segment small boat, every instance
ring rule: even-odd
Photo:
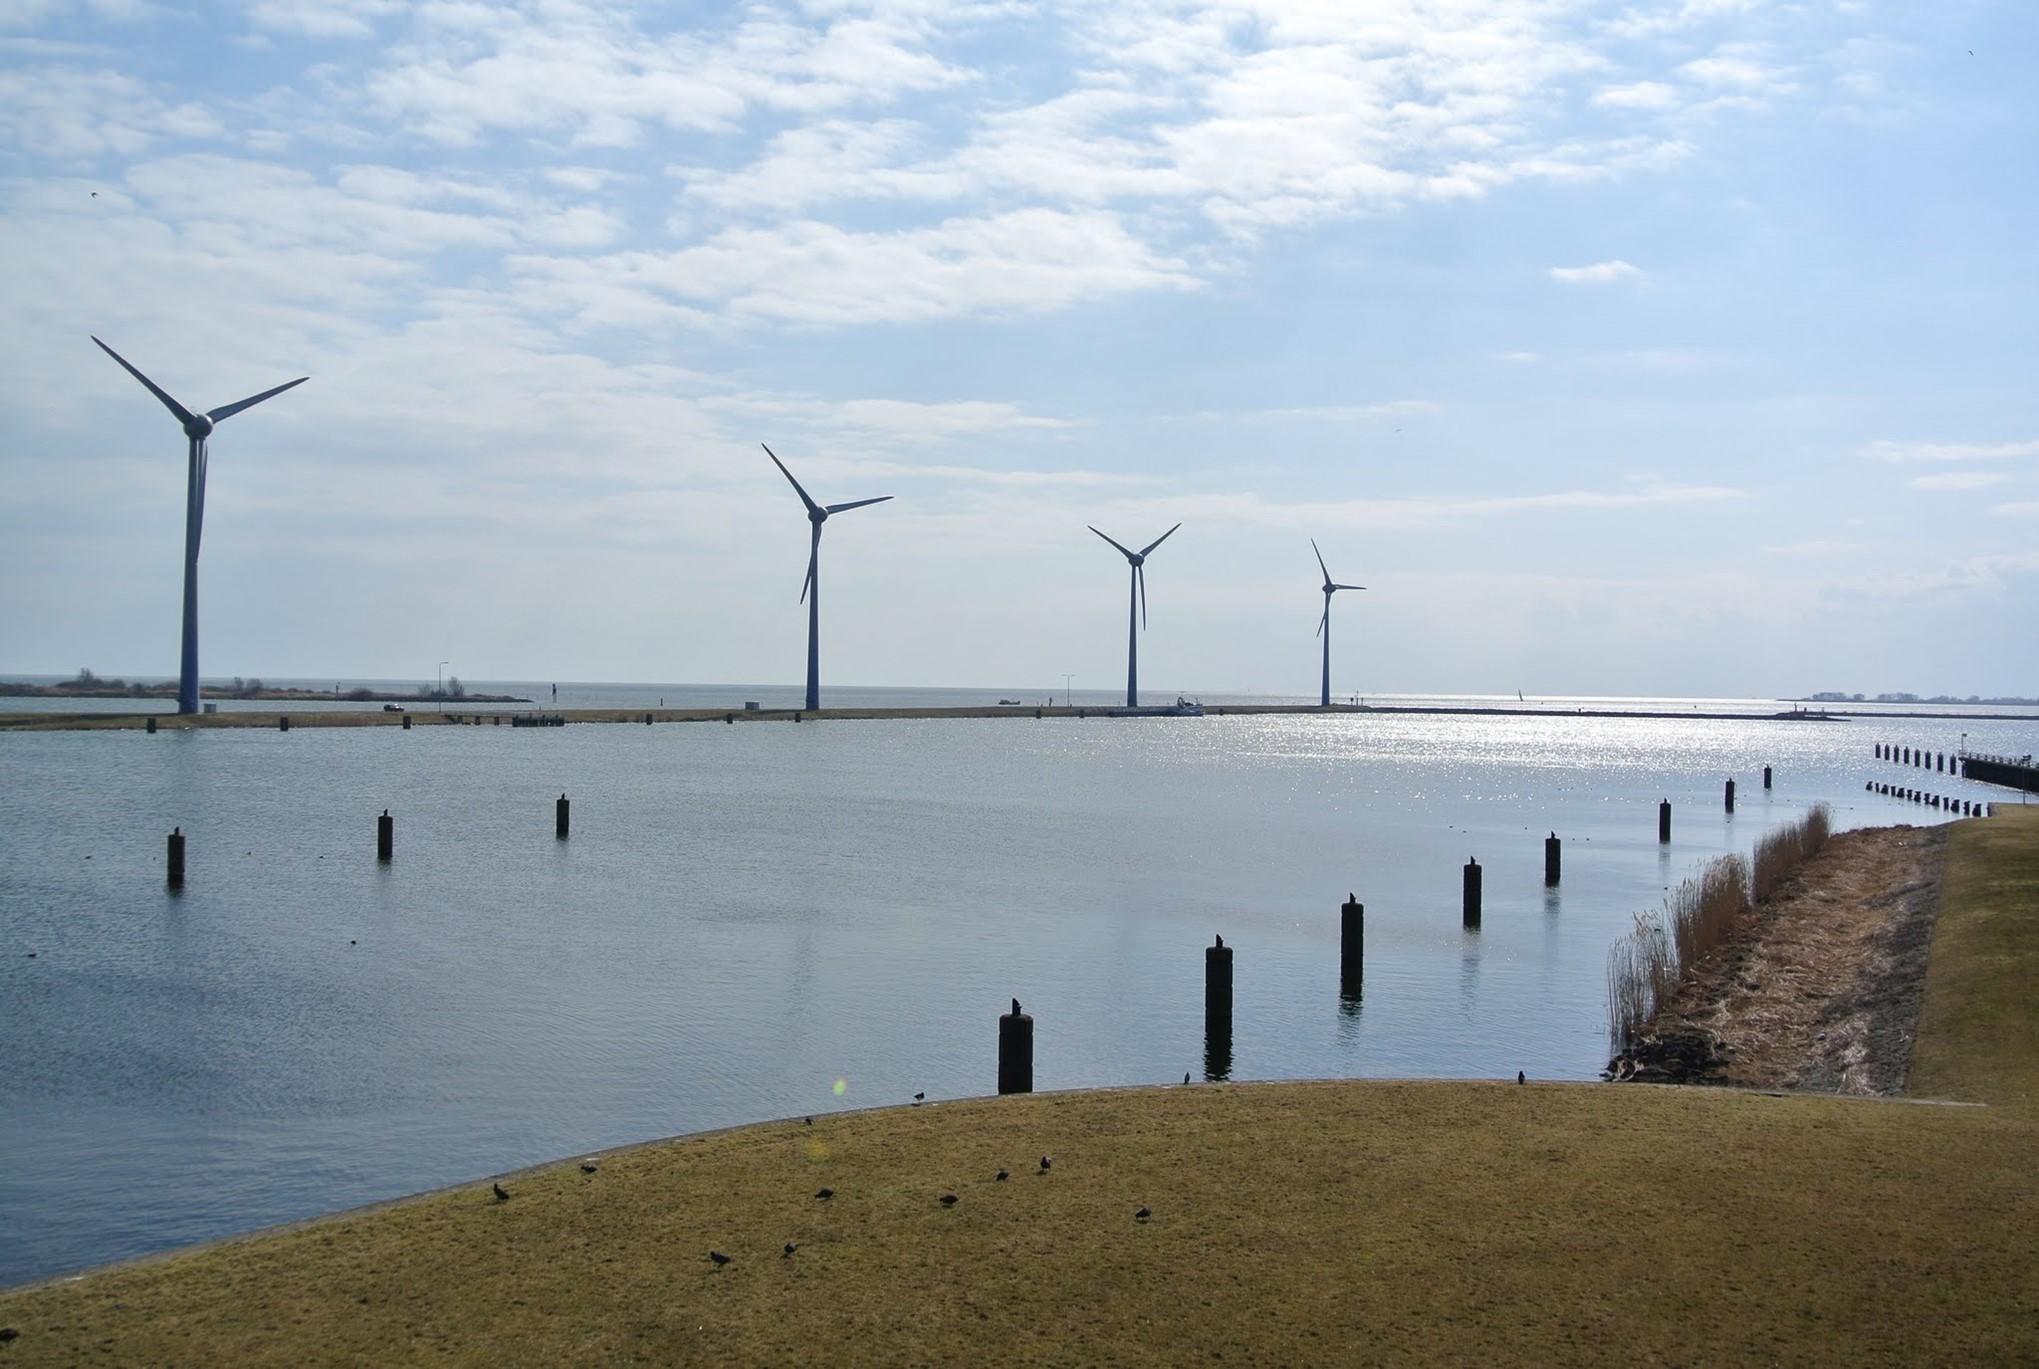
[[[997,702],[999,706],[1021,706],[1021,700],[1015,699],[1000,698]]]

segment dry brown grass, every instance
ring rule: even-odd
[[[2004,1363],[2039,1356],[2039,1314],[2030,1262],[2039,1213],[2030,1179],[2031,1123],[1994,1111],[1670,1089],[1378,1082],[1209,1087],[1009,1098],[773,1124],[611,1154],[593,1176],[568,1163],[506,1179],[510,1201],[492,1202],[487,1183],[0,1298],[0,1322],[20,1329],[9,1363],[801,1363],[1533,1363]],[[735,1257],[719,1271],[705,1256],[711,1247]]]

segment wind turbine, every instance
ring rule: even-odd
[[[809,608],[809,631],[805,706],[808,711],[819,710],[818,633],[818,553],[823,525],[831,515],[889,500],[892,495],[824,506],[818,505],[791,475],[767,445],[761,443],[770,458],[785,476],[805,505],[811,526],[811,545],[810,560],[801,596]]]
[[[1317,632],[1323,637],[1323,658],[1320,706],[1329,707],[1331,702],[1330,681],[1329,611],[1333,594],[1339,590],[1363,590],[1367,587],[1335,583],[1330,576],[1315,542],[1311,539],[1313,550],[1317,556],[1324,579],[1322,590],[1325,597],[1324,611]]]
[[[178,695],[178,713],[197,714],[199,686],[197,639],[197,562],[202,531],[207,465],[207,440],[217,423],[305,382],[305,376],[239,401],[200,413],[189,410],[95,336],[91,339],[149,391],[180,421],[189,443],[183,591],[182,639]]]
[[[1127,708],[1137,707],[1137,631],[1144,626],[1146,618],[1146,601],[1143,569],[1146,558],[1179,527],[1180,522],[1138,552],[1132,551],[1092,526],[1088,529],[1112,545],[1126,557],[1131,568],[1131,580],[1129,592],[1129,615]]]

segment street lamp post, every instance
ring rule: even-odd
[[[1073,673],[1069,673],[1065,672],[1065,697],[1064,701],[1065,707],[1073,706],[1073,700],[1071,688],[1071,683],[1073,679]]]

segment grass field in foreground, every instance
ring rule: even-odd
[[[770,1124],[613,1153],[590,1176],[571,1162],[509,1178],[507,1203],[479,1185],[0,1297],[4,1363],[601,1362],[1112,1363],[2039,1363],[2038,1112],[2025,1106],[1957,1107],[1634,1086],[1356,1082],[1173,1088],[996,1099]],[[2028,860],[2039,824],[2019,822],[1996,841],[1950,847],[1949,882],[1978,878],[1982,912],[2034,895]],[[1972,951],[1954,921],[1947,965],[2010,963],[2028,981],[2039,954],[2029,917]],[[1992,993],[1992,976],[1937,977],[1928,998]],[[1958,1013],[1921,1042],[1922,1062],[1969,1030]],[[2034,1057],[2008,1052],[2003,1069],[2031,1071]]]

